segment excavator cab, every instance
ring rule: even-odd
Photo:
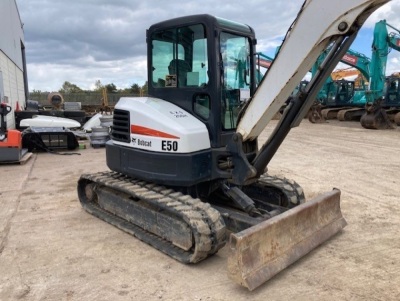
[[[385,108],[396,107],[400,107],[400,78],[396,77],[387,77],[385,83],[384,92],[384,98],[381,104],[381,106]]]
[[[256,87],[255,66],[255,35],[252,27],[208,15],[187,16],[158,23],[150,27],[147,33],[147,41],[149,57],[148,61],[149,95],[163,99],[180,107],[199,119],[206,125],[209,132],[212,147],[221,147],[226,145],[237,125],[237,117],[241,106],[254,92]]]
[[[326,105],[332,107],[349,105],[352,101],[354,94],[354,83],[353,81],[341,80],[336,80],[338,81],[334,81],[327,84],[327,98]]]

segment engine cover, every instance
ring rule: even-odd
[[[130,127],[130,141],[126,142],[116,141],[115,138],[113,143],[149,151],[159,152],[190,153],[208,149],[210,148],[210,141],[208,132],[206,127],[203,123],[186,111],[171,103],[158,98],[146,97],[125,97],[120,99],[114,109],[129,111]]]

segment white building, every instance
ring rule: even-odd
[[[15,128],[14,113],[16,108],[24,109],[28,95],[28,90],[25,55],[23,24],[21,21],[17,5],[16,0],[0,0],[0,101],[12,106],[12,113],[7,115],[7,122],[8,128]]]

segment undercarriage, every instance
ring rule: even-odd
[[[280,214],[293,207],[304,202],[304,194],[302,189],[296,182],[264,174],[257,182],[241,189],[254,201],[256,207],[260,214],[252,216],[242,210],[220,191],[213,192],[206,201],[184,194],[174,189],[135,179],[113,172],[102,172],[96,174],[82,175],[78,183],[78,195],[84,209],[93,215],[127,232],[179,261],[186,263],[196,263],[214,254],[227,243],[227,231],[235,233],[242,231],[272,217]]]

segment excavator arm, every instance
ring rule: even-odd
[[[369,67],[370,69],[370,59],[366,56],[365,55],[350,49],[349,49],[346,54],[340,61],[348,65],[357,69],[363,75],[365,79],[369,80],[370,74]]]
[[[390,47],[396,50],[396,51],[400,51],[400,33],[398,29],[387,23],[386,24],[387,26],[395,30],[396,30],[396,32],[392,32],[388,34],[389,39],[388,44],[389,42],[389,47]]]

